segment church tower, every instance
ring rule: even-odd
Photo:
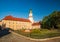
[[[29,14],[29,20],[33,23],[34,22],[33,18],[32,9],[30,9]]]

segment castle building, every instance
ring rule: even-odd
[[[14,30],[25,29],[40,29],[41,27],[41,26],[40,22],[38,22],[34,23],[32,12],[32,10],[30,10],[29,14],[29,18],[28,19],[22,18],[17,18],[10,15],[3,18],[2,21],[0,21],[1,26],[3,24],[5,24],[7,28],[10,28]]]

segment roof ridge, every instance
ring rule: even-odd
[[[18,18],[8,15],[10,16],[6,16],[6,17],[2,19],[4,20],[8,20],[19,21],[28,22],[32,22],[28,19],[22,18]]]

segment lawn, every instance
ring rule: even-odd
[[[24,32],[24,28],[23,30],[17,30],[13,32],[15,32],[22,35],[33,38],[38,39],[48,38],[60,36],[60,31],[57,29],[50,30],[46,29],[40,29],[42,30],[38,29],[34,29],[30,31],[32,32]]]

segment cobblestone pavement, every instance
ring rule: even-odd
[[[60,38],[50,40],[42,41],[35,41],[24,38],[16,35],[12,33],[11,33],[7,35],[6,35],[1,38],[0,37],[0,42],[60,42]]]
[[[34,41],[28,40],[26,39],[13,34],[14,33],[9,33],[11,34],[6,35],[1,38],[0,37],[0,42],[36,42]]]
[[[60,38],[56,38],[58,39],[54,39],[42,41],[37,41],[40,42],[60,42]]]

